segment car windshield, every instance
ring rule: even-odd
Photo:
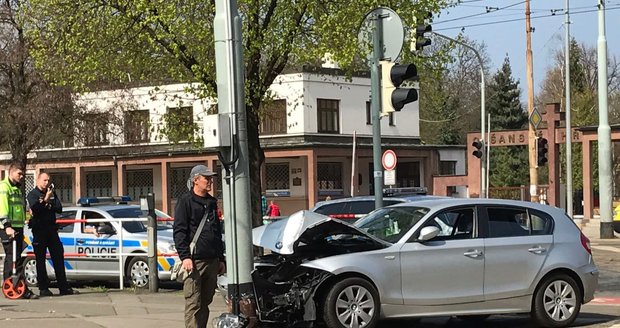
[[[408,207],[396,207],[382,208],[374,211],[358,221],[354,225],[360,229],[386,242],[395,243],[429,212],[429,208],[415,207]]]

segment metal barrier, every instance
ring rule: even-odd
[[[56,224],[75,223],[108,223],[117,222],[120,227],[118,230],[118,253],[94,254],[85,252],[83,253],[64,253],[64,258],[69,259],[79,257],[91,257],[95,258],[102,257],[112,257],[118,259],[119,265],[119,286],[122,291],[124,288],[124,266],[126,257],[136,256],[136,253],[124,253],[123,246],[123,231],[122,222],[147,222],[148,218],[144,217],[145,218],[126,218],[104,219],[60,219],[56,220]],[[178,253],[161,253],[156,249],[157,258],[164,257],[173,257],[178,256]],[[34,256],[34,252],[22,252],[22,257]],[[157,221],[173,221],[173,218],[161,218]],[[152,245],[147,243],[147,252],[143,255],[146,256]],[[46,253],[46,258],[50,258],[49,253]],[[30,241],[28,240],[26,245],[30,245]],[[4,254],[0,254],[0,257],[4,257]],[[153,274],[158,274],[158,269],[157,271]]]

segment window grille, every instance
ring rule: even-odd
[[[216,188],[214,197],[218,199],[218,200],[222,200],[223,198],[223,180],[221,172],[222,172],[222,167],[219,163],[218,165],[216,165],[215,171],[218,175],[214,177],[214,181],[216,181],[216,185],[215,188]]]
[[[318,127],[318,133],[339,133],[339,100],[323,99],[317,99]]]
[[[34,174],[26,174],[24,178],[25,194],[26,197],[35,187],[35,181]]]
[[[73,174],[70,172],[50,172],[49,174],[51,183],[54,183],[56,194],[60,199],[62,203],[74,203],[73,190]]]
[[[266,190],[290,190],[289,177],[289,163],[267,163],[266,166]]]
[[[402,163],[397,163],[396,173],[397,187],[417,187],[421,186],[420,181],[420,162],[404,162]]]
[[[108,197],[113,196],[112,189],[112,171],[97,171],[95,172],[86,172],[86,197]]]
[[[442,175],[455,175],[456,173],[456,161],[440,161],[439,166],[439,174]]]
[[[108,126],[108,120],[105,114],[87,114],[82,122],[83,127],[83,131],[89,131],[84,134],[84,145],[87,146],[106,145],[110,143],[108,135],[109,131]]]
[[[131,198],[133,200],[139,200],[141,195],[147,195],[149,192],[153,192],[153,173],[150,169],[148,170],[136,170],[126,171],[126,179],[127,193]]]
[[[264,116],[262,117],[260,127],[260,134],[268,135],[273,134],[285,134],[287,130],[286,100],[280,99],[281,100],[276,100],[265,105],[263,109]]]
[[[135,110],[133,111],[126,111],[124,114],[124,131],[125,143],[131,144],[132,143],[149,142],[149,131],[150,127],[149,120],[149,110]]]
[[[342,181],[343,173],[342,174],[343,167],[343,163],[333,162],[331,163],[318,163],[317,168],[317,173],[318,185],[319,191],[323,190],[328,191],[343,191],[343,185]]]
[[[187,184],[191,171],[191,167],[176,167],[171,169],[170,176],[170,180],[169,184],[171,193],[170,196],[173,199],[177,199],[183,195],[188,192],[188,184]]]

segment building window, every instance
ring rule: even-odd
[[[404,162],[402,163],[397,163],[396,172],[397,187],[421,187],[420,178],[420,162]]]
[[[127,195],[131,197],[132,200],[139,200],[141,196],[146,196],[149,192],[153,192],[153,173],[150,169],[148,170],[132,170],[126,172],[126,177]]]
[[[267,103],[262,109],[263,116],[261,120],[260,129],[260,134],[268,135],[275,134],[286,134],[287,130],[286,100],[280,99]]]
[[[190,141],[195,140],[195,135],[198,130],[198,128],[194,121],[193,114],[193,107],[189,106],[184,107],[179,107],[167,108],[167,112],[164,116],[164,127],[162,132],[171,142]]]
[[[73,178],[72,173],[68,172],[49,172],[50,180],[51,183],[54,183],[56,195],[59,197],[62,203],[74,203],[73,198]]]
[[[107,197],[112,196],[112,171],[98,171],[96,172],[86,172],[86,197]]]
[[[442,175],[456,175],[456,166],[457,162],[455,161],[440,161],[439,166],[439,174]]]
[[[317,177],[318,183],[319,195],[343,195],[343,185],[342,181],[343,175],[343,164],[338,162],[333,162],[329,163],[317,163]]]
[[[126,111],[124,114],[124,131],[125,143],[131,144],[134,143],[149,142],[149,131],[150,127],[149,120],[149,110],[135,110],[133,111]]]
[[[372,102],[368,101],[366,103],[366,123],[367,125],[371,125],[372,123],[372,118],[371,103]],[[389,120],[389,125],[391,126],[395,126],[394,121],[394,113],[392,112],[388,114]]]
[[[317,99],[318,125],[318,133],[339,133],[339,100],[321,99]]]
[[[82,122],[83,126],[82,131],[89,131],[84,133],[84,146],[90,146],[105,145],[109,144],[109,140],[108,135],[109,131],[108,126],[108,117],[104,114],[86,114]]]
[[[265,167],[266,171],[266,191],[269,193],[274,193],[281,194],[283,191],[285,195],[288,192],[290,188],[289,167],[289,163],[267,163]]]

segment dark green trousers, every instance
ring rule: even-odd
[[[215,291],[217,280],[217,275],[219,267],[219,259],[215,258],[208,260],[193,260],[194,269],[185,281],[183,286],[185,301],[185,324],[186,328],[206,328],[209,317],[209,306],[212,302]]]

